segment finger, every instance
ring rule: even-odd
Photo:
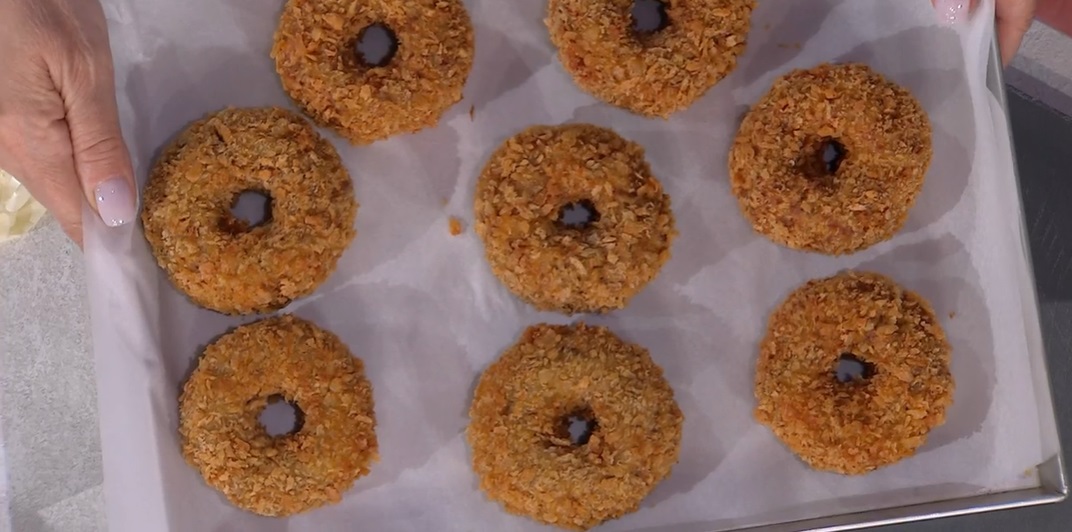
[[[107,32],[103,25],[103,14],[85,22],[85,26],[92,26],[91,22],[95,22],[102,27],[80,27],[89,49],[75,48],[66,58],[55,82],[64,104],[66,121],[70,129],[70,140],[73,151],[74,167],[86,199],[107,226],[115,227],[133,222],[137,208],[137,195],[129,156],[118,121],[113,68],[107,40]]]
[[[1036,2],[1032,0],[998,0],[996,7],[998,44],[1001,52],[1003,64],[1009,64],[1019,48],[1023,38],[1030,26],[1034,17]]]
[[[133,221],[137,208],[137,200],[129,155],[123,139],[118,120],[110,60],[106,60],[108,76],[102,76],[86,91],[65,97],[66,112],[73,152],[75,170],[89,204],[94,207],[105,224],[111,227],[121,226]]]

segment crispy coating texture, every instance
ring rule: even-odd
[[[355,236],[353,227],[357,209],[352,183],[335,149],[298,115],[280,108],[226,109],[194,122],[167,147],[153,168],[144,192],[142,219],[146,237],[157,260],[175,286],[199,305],[225,314],[244,314],[273,311],[312,292],[333,273],[339,258]],[[272,197],[268,222],[253,227],[230,212],[240,193],[255,190]]]
[[[484,371],[477,385],[471,409],[467,437],[472,450],[473,467],[487,496],[501,503],[507,511],[563,528],[584,530],[637,510],[639,504],[661,480],[668,476],[678,458],[684,418],[661,371],[642,346],[625,343],[606,328],[581,324],[570,326],[537,325],[527,328],[520,340]],[[573,445],[568,430],[570,416],[580,416],[596,424],[586,444]]]
[[[730,153],[729,166],[732,189],[743,212],[755,229],[775,242],[796,249],[836,255],[856,252],[888,239],[901,229],[923,184],[932,156],[931,128],[927,114],[907,89],[897,86],[863,64],[830,65],[824,64],[812,69],[794,71],[776,81],[770,91],[751,110],[742,123]],[[834,172],[823,163],[823,147],[830,139],[842,144],[844,154]]]
[[[490,158],[479,179],[475,199],[475,230],[484,242],[487,259],[494,274],[514,293],[539,309],[566,312],[603,312],[624,307],[629,299],[653,279],[669,258],[671,242],[677,235],[669,197],[651,171],[640,145],[626,140],[610,130],[585,124],[532,127],[506,141]],[[589,201],[599,218],[582,227],[570,226],[559,220],[562,207]]]
[[[462,221],[458,218],[453,216],[449,218],[448,225],[448,229],[451,236],[456,236],[461,235],[464,231],[464,226]]]
[[[372,388],[364,373],[363,365],[334,334],[294,316],[272,317],[234,330],[208,345],[180,396],[180,432],[184,458],[201,473],[207,483],[224,494],[236,506],[264,516],[287,516],[339,501],[356,479],[365,475],[378,456]],[[302,428],[293,434],[273,437],[259,424],[258,415],[275,394],[298,406],[304,417]]]
[[[633,28],[632,10],[635,0],[550,0],[546,23],[563,67],[583,90],[606,102],[645,116],[666,118],[675,112],[685,109],[736,68],[737,58],[744,52],[755,0],[676,0],[665,2],[668,25],[655,33],[638,33]]]
[[[766,336],[761,343],[755,383],[756,420],[770,427],[778,438],[812,468],[844,474],[862,474],[911,456],[924,442],[929,431],[945,422],[947,407],[952,404],[954,381],[950,371],[951,349],[930,305],[917,294],[907,291],[880,274],[846,272],[833,277],[809,282],[792,293],[771,316]],[[873,376],[841,383],[835,375],[838,359],[849,353],[873,366]]]
[[[288,0],[281,16],[271,54],[284,89],[299,106],[319,124],[332,129],[355,144],[366,144],[398,134],[415,132],[436,125],[444,112],[462,99],[462,91],[472,67],[475,42],[470,18],[461,0]],[[386,25],[398,39],[397,51],[386,67],[368,66],[355,50],[359,35],[366,28],[377,23]]]

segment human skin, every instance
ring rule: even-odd
[[[1067,35],[1072,35],[1072,0],[1043,0],[1039,2],[1037,16],[1043,22]]]
[[[87,202],[108,226],[115,227],[130,223],[136,214],[137,199],[130,160],[118,122],[112,61],[105,18],[100,4],[95,0],[1,0],[0,6],[0,166],[20,180],[34,197],[47,208],[74,242],[82,245],[82,207]]]
[[[0,95],[0,167],[17,177],[49,211],[75,243],[82,244],[82,211],[87,202],[107,226],[116,227],[132,222],[137,213],[137,192],[128,153],[122,137],[117,115],[113,69],[105,19],[99,0],[0,0]],[[1008,0],[997,0],[997,33],[1004,63],[1011,61],[1038,8],[1041,19],[1061,31],[1072,32],[1072,0],[1037,0]],[[950,23],[966,17],[977,0],[932,0],[940,17]]]

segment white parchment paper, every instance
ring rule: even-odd
[[[545,1],[467,0],[476,28],[476,62],[462,102],[449,111],[438,128],[357,148],[328,133],[353,175],[358,199],[357,237],[334,275],[317,293],[286,308],[335,332],[363,359],[374,388],[382,460],[337,505],[287,519],[261,519],[230,506],[179,457],[177,394],[205,344],[242,321],[197,309],[176,293],[156,267],[138,228],[107,230],[87,215],[89,271],[110,524],[117,531],[295,532],[345,530],[539,530],[538,524],[505,513],[478,490],[463,437],[472,388],[481,371],[531,323],[569,321],[568,317],[537,313],[511,296],[491,274],[471,228],[473,191],[478,172],[496,145],[528,125],[585,122],[608,126],[645,147],[654,171],[670,194],[681,233],[663,273],[624,310],[587,321],[608,325],[622,337],[646,346],[666,371],[686,418],[680,463],[634,514],[605,525],[604,530],[717,530],[929,501],[1038,485],[1031,471],[1045,456],[1028,355],[1028,333],[1038,325],[1023,318],[1030,284],[1010,155],[999,107],[985,86],[986,56],[992,37],[992,1],[958,30],[939,26],[928,0],[762,0],[739,69],[687,111],[667,121],[645,119],[601,103],[578,90],[557,62],[543,23]],[[866,476],[850,478],[811,471],[752,419],[754,361],[768,313],[797,285],[848,267],[883,272],[931,299],[954,346],[955,405],[917,456]],[[935,158],[919,202],[898,237],[855,256],[837,259],[783,249],[752,233],[729,190],[725,160],[739,120],[777,76],[824,61],[863,61],[915,92],[934,123]],[[267,53],[283,0],[108,0],[122,120],[140,180],[163,144],[189,122],[224,106],[291,105],[281,89]],[[464,219],[467,232],[454,238],[447,232],[450,215]]]

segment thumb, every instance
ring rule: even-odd
[[[122,226],[133,221],[137,211],[137,194],[129,154],[123,139],[119,123],[110,58],[100,61],[108,63],[100,70],[107,74],[101,75],[75,94],[64,94],[67,121],[70,132],[75,170],[88,201],[106,225],[113,227]]]

